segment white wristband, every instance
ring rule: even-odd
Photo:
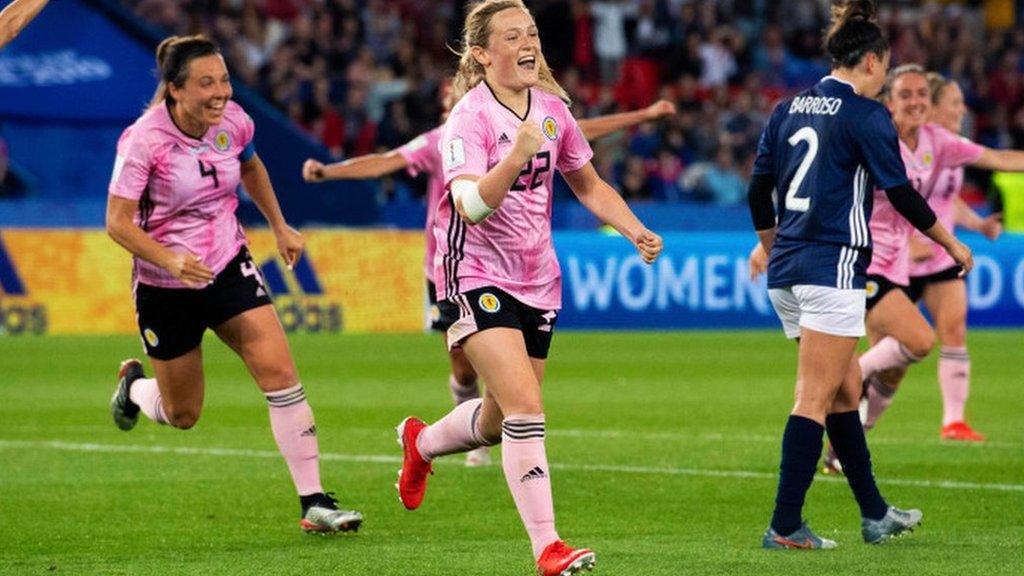
[[[480,195],[477,182],[465,179],[455,179],[450,185],[452,196],[456,200],[461,204],[465,216],[474,224],[482,221],[492,214],[495,210],[487,205]]]

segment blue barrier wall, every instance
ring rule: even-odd
[[[763,277],[753,284],[747,277],[747,256],[756,239],[753,233],[673,233],[665,235],[665,252],[653,266],[644,265],[628,242],[620,237],[578,232],[555,233],[555,242],[563,272],[563,310],[558,321],[561,328],[614,329],[735,328],[776,328],[780,325],[768,299]],[[967,278],[970,303],[969,322],[972,326],[1024,326],[1024,235],[1006,235],[994,244],[975,234],[965,234],[964,239],[975,252],[976,270]]]

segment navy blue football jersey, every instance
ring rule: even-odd
[[[771,251],[768,270],[768,286],[773,289],[805,284],[851,289],[864,289],[866,271],[871,255],[869,224],[873,188],[887,189],[909,182],[900,153],[897,132],[887,109],[876,101],[857,95],[850,84],[829,76],[816,85],[781,103],[776,107],[760,139],[754,173],[772,176],[776,184],[778,224],[776,240]]]

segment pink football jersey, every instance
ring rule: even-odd
[[[158,105],[147,111],[121,135],[117,148],[117,156],[109,189],[109,194],[140,202],[135,222],[155,240],[177,253],[191,252],[216,274],[223,269],[245,243],[244,231],[234,215],[238,204],[237,190],[240,180],[240,157],[249,147],[254,135],[254,123],[238,104],[228,100],[221,123],[210,127],[201,140],[188,136],[175,125],[166,105]],[[188,287],[160,267],[136,257],[134,275],[137,281],[158,287],[183,288]]]
[[[945,168],[937,177],[938,187],[935,193],[929,199],[929,204],[936,213],[938,219],[946,229],[952,231],[955,225],[955,201],[962,189],[964,178],[964,167]],[[911,262],[910,273],[911,278],[931,275],[949,269],[957,264],[942,247],[915,229],[914,234],[915,241],[931,247],[931,257],[926,260]]]
[[[407,172],[414,177],[421,173],[425,173],[428,177],[426,203],[427,211],[425,225],[425,255],[424,270],[426,278],[431,279],[433,275],[436,242],[433,231],[437,207],[444,193],[444,177],[439,145],[443,131],[443,125],[418,136],[396,150],[404,158],[407,164]]]
[[[535,88],[530,89],[527,114],[522,118],[498,101],[486,82],[480,82],[457,103],[446,124],[441,144],[446,189],[459,175],[483,176],[512,150],[518,129],[524,120],[539,124],[545,137],[542,147],[524,167],[499,208],[485,220],[475,225],[468,225],[459,218],[447,189],[439,205],[434,229],[437,245],[434,274],[439,300],[476,288],[495,285],[530,306],[542,309],[561,308],[561,272],[551,239],[552,184],[554,169],[564,173],[579,170],[589,162],[594,154],[564,102],[555,96]]]
[[[916,190],[931,204],[934,197],[946,194],[948,183],[940,177],[945,170],[957,168],[976,161],[983,147],[962,138],[935,124],[926,124],[920,128],[917,150],[910,150],[904,142],[900,142],[901,155],[906,166],[909,179]],[[889,202],[884,190],[876,189],[874,193],[874,206],[870,221],[873,250],[872,260],[868,270],[868,275],[880,275],[899,285],[908,285],[910,271],[909,240],[914,229],[895,209]]]

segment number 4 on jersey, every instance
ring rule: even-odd
[[[219,187],[219,181],[216,168],[213,164],[204,165],[203,161],[200,159],[198,161],[200,173],[202,177],[212,177],[215,189]]]
[[[795,146],[802,142],[806,142],[808,146],[806,154],[798,167],[797,171],[789,186],[785,199],[785,209],[800,212],[808,212],[810,205],[810,197],[796,197],[801,185],[814,160],[818,150],[818,135],[812,127],[803,127],[792,135],[787,141],[791,146]]]

